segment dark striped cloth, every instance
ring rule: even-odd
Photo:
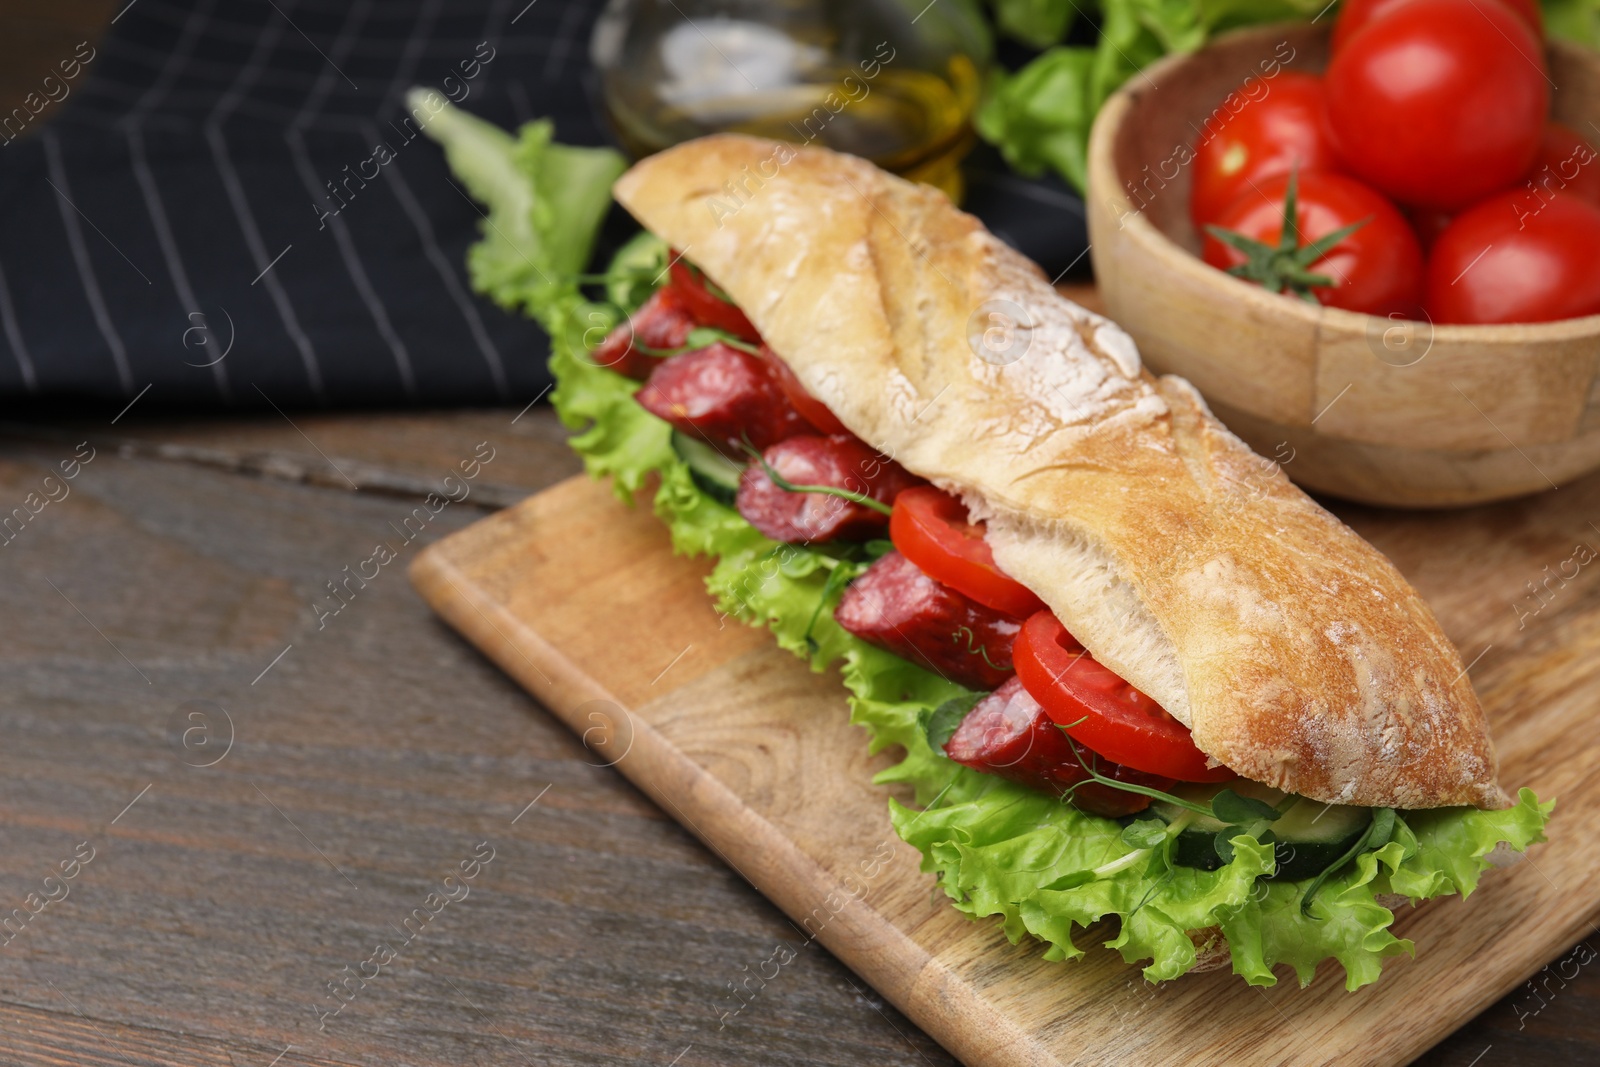
[[[407,123],[402,94],[414,84],[436,88],[468,109],[505,126],[548,115],[566,144],[606,144],[587,55],[589,33],[602,5],[591,0],[131,0],[102,39],[68,51],[31,101],[0,102],[0,404],[13,408],[81,398],[114,410],[136,399],[147,406],[202,408],[522,404],[546,389],[546,340],[535,325],[472,294],[463,263],[481,214],[450,176],[438,149]],[[981,152],[969,168],[969,208],[1053,272],[1085,259],[1082,201],[1057,181],[1025,182]],[[635,227],[615,210],[599,246],[603,255]],[[67,95],[62,107],[40,128],[28,122],[42,97]]]
[[[606,142],[583,84],[587,38],[599,5],[557,0],[432,0],[387,4],[363,0],[134,0],[102,40],[66,54],[40,95],[69,95],[43,129],[19,130],[27,109],[0,124],[0,392],[11,407],[30,397],[83,396],[123,404],[148,389],[147,403],[184,406],[279,406],[507,403],[529,400],[545,387],[544,339],[533,323],[502,312],[470,292],[463,263],[480,214],[450,178],[437,148],[404,122],[403,94],[412,84],[436,87],[469,109],[504,125],[549,114],[566,143]]]

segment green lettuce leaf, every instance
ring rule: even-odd
[[[1033,178],[1052,168],[1080,191],[1085,188],[1088,132],[1102,102],[1091,86],[1096,53],[1082,46],[1053,48],[1013,74],[997,69],[992,74],[986,97],[974,117],[978,134],[998,147],[1009,166]]]
[[[996,26],[1002,32],[1035,48],[1044,48],[1061,40],[1072,26],[1079,11],[1073,0],[991,0]]]
[[[610,205],[610,186],[626,166],[622,157],[612,149],[564,146],[553,142],[553,124],[547,120],[527,123],[516,136],[456,108],[434,91],[420,88],[410,90],[406,101],[414,114],[427,116],[422,130],[443,147],[450,168],[472,197],[489,208],[479,227],[484,237],[469,249],[468,264],[473,287],[507,310],[521,309],[550,330],[549,318],[563,303],[577,298],[575,275],[585,269],[598,227]]]
[[[994,71],[984,100],[974,118],[978,134],[997,147],[1010,166],[1031,177],[1053,168],[1081,192],[1085,188],[1087,144],[1093,120],[1108,97],[1140,70],[1169,53],[1195,51],[1216,33],[1237,27],[1314,16],[1327,5],[1321,0],[1104,0],[1099,5],[1099,37],[1095,45],[1052,47],[1016,72]],[[996,11],[1002,27],[1034,45],[1050,43],[1045,37],[1055,22],[1055,5],[1042,0],[1013,8],[1003,3]],[[1594,4],[1595,0],[1562,0]]]
[[[1087,815],[1061,801],[1007,781],[960,768],[936,802],[918,811],[891,801],[891,818],[899,835],[924,853],[923,869],[939,874],[940,884],[958,909],[975,918],[999,916],[1013,944],[1028,933],[1047,944],[1046,959],[1071,959],[1084,955],[1072,934],[1109,916],[1121,919],[1118,935],[1105,943],[1130,961],[1152,960],[1143,973],[1153,981],[1174,978],[1193,967],[1198,952],[1187,932],[1215,926],[1220,912],[1245,906],[1259,875],[1273,870],[1272,848],[1244,835],[1234,839],[1234,860],[1215,872],[1169,866],[1155,850],[1132,848],[1122,841],[1122,825],[1112,820]]]
[[[1302,986],[1309,983],[1321,959],[1332,956],[1345,967],[1347,988],[1354,990],[1377,979],[1381,958],[1401,952],[1413,953],[1415,946],[1388,933],[1393,914],[1374,899],[1382,893],[1409,897],[1414,905],[1424,899],[1458,893],[1469,896],[1489,862],[1486,857],[1502,841],[1519,851],[1544,838],[1543,829],[1555,802],[1541,804],[1530,789],[1522,789],[1515,806],[1501,811],[1449,808],[1405,812],[1394,839],[1378,851],[1359,856],[1355,868],[1330,880],[1310,905],[1311,918],[1301,914],[1299,883],[1262,883],[1266,890],[1221,923],[1232,947],[1235,969],[1253,984],[1272,984],[1271,966],[1285,962],[1294,969]]]
[[[585,336],[601,336],[618,317],[615,307],[592,303],[575,297],[547,309],[545,325],[553,340],[550,366],[556,385],[550,397],[559,417],[568,428],[582,431],[568,441],[583,459],[587,473],[596,478],[610,477],[618,495],[626,501],[643,488],[651,473],[681,464],[670,446],[670,427],[644,410],[632,397],[641,384],[595,364],[589,359]]]
[[[1490,864],[1486,858],[1501,841],[1518,851],[1544,839],[1542,829],[1555,805],[1553,800],[1542,804],[1530,789],[1522,788],[1513,807],[1495,812],[1468,808],[1439,809],[1404,813],[1404,821],[1417,843],[1402,864],[1389,877],[1389,891],[1409,897],[1415,903],[1423,899],[1454,893],[1468,896],[1477,886],[1479,876]]]
[[[676,552],[717,557],[706,587],[726,617],[770,629],[779,643],[820,671],[837,664],[849,695],[851,721],[866,729],[872,752],[895,748],[902,757],[875,779],[909,788],[917,807],[888,802],[896,832],[922,852],[924,865],[958,909],[974,918],[997,917],[1014,943],[1029,935],[1044,944],[1047,959],[1070,959],[1084,954],[1076,936],[1094,926],[1128,962],[1145,961],[1144,974],[1152,980],[1174,979],[1196,965],[1197,948],[1217,927],[1228,936],[1235,971],[1252,984],[1273,984],[1273,968],[1285,963],[1306,983],[1324,958],[1339,960],[1351,989],[1377,980],[1384,957],[1413,948],[1390,932],[1393,914],[1376,899],[1389,892],[1417,900],[1474,889],[1497,842],[1519,849],[1539,840],[1552,807],[1524,789],[1516,806],[1498,813],[1459,808],[1405,813],[1388,843],[1326,882],[1303,915],[1300,901],[1308,884],[1263,881],[1274,868],[1272,848],[1249,836],[1234,837],[1232,861],[1212,872],[1169,865],[1165,847],[1137,834],[1129,844],[1123,826],[1012,783],[960,767],[931,746],[927,726],[941,704],[978,695],[853,636],[833,621],[832,610],[847,580],[871,564],[872,546],[793,546],[767,540],[731,508],[702,493],[672,446],[670,428],[633,401],[639,384],[592,363],[588,352],[625,313],[647,297],[663,258],[659,243],[646,238],[627,245],[607,275],[608,302],[590,302],[574,285],[555,294],[520,288],[522,306],[537,309],[552,339],[553,401],[591,475],[611,478],[618,495],[631,502],[654,481],[653,509],[668,525]],[[473,282],[484,292],[507,283],[504,250],[472,257]],[[484,183],[536,179],[502,171],[468,180],[498,211],[519,199]],[[478,152],[451,166],[483,166],[486,154]],[[480,248],[501,240],[490,228]]]

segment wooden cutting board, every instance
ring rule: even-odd
[[[1284,967],[1274,988],[1251,988],[1225,970],[1153,986],[1101,944],[1115,931],[1098,928],[1079,937],[1090,953],[1077,963],[1045,963],[1037,944],[1009,945],[994,920],[972,923],[951,908],[887,821],[888,790],[869,783],[891,756],[867,757],[865,732],[848,724],[845,691],[836,674],[814,675],[761,631],[718,616],[701,584],[710,563],[672,556],[666,532],[644,501],[627,508],[604,486],[578,477],[437,543],[415,560],[411,579],[434,608],[628,777],[875,988],[967,1064],[997,1067],[1027,1064],[1404,1063],[1512,988],[1593,927],[1600,842],[1588,817],[1600,813],[1600,781],[1587,774],[1600,759],[1600,560],[1562,585],[1559,576],[1579,541],[1600,550],[1600,478],[1530,500],[1467,512],[1404,515],[1343,508],[1342,515],[1392,557],[1432,603],[1471,668],[1496,730],[1504,782],[1560,798],[1549,841],[1510,869],[1489,872],[1469,903],[1454,897],[1401,912],[1396,931],[1417,943],[1417,959],[1390,959],[1378,984],[1349,995],[1337,964],[1327,962],[1304,991]],[[1554,574],[1541,611],[1523,583]]]

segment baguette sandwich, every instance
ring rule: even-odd
[[[1377,979],[1382,958],[1413,947],[1389,931],[1395,905],[1474,888],[1493,851],[1538,842],[1552,804],[1502,791],[1487,725],[1461,659],[1420,597],[1386,559],[1222,427],[1186,380],[1150,375],[1122,329],[1061,297],[1039,270],[936,192],[830,151],[724,134],[687,143],[640,162],[615,181],[614,196],[646,230],[613,261],[604,302],[575,297],[542,316],[554,339],[555,401],[592,473],[611,476],[624,496],[650,485],[678,549],[720,558],[707,584],[722,610],[762,626],[819,670],[836,662],[875,749],[898,744],[905,756],[879,780],[911,785],[915,804],[890,803],[892,820],[957,907],[974,917],[999,916],[1010,939],[1038,938],[1054,960],[1082,955],[1074,933],[1114,918],[1112,946],[1156,981],[1227,963],[1250,984],[1271,984],[1284,963],[1306,984],[1322,959],[1338,959],[1351,990]]]

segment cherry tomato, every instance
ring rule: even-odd
[[[1600,206],[1600,155],[1592,143],[1568,127],[1552,121],[1546,127],[1533,171],[1528,180],[1540,194],[1563,191]]]
[[[825,404],[813,397],[784,361],[763,343],[760,350],[761,355],[771,366],[774,376],[791,405],[822,435],[849,434],[849,430]]]
[[[1109,760],[1142,771],[1184,781],[1225,781],[1238,776],[1226,767],[1207,767],[1207,757],[1194,744],[1189,730],[1152,700],[1099,662],[1074,639],[1048,609],[1034,614],[1022,625],[1013,650],[1014,667],[1025,689],[1074,740]]]
[[[1569,194],[1559,193],[1547,200],[1530,200],[1526,190],[1518,189],[1493,197],[1458,216],[1440,237],[1430,258],[1427,277],[1427,307],[1435,323],[1487,323],[1540,322],[1600,314],[1600,208]]]
[[[1311,292],[1323,305],[1383,316],[1414,316],[1422,297],[1423,257],[1417,238],[1400,211],[1380,195],[1354,179],[1326,172],[1312,172],[1297,176],[1300,244],[1305,246],[1338,229],[1367,219],[1366,223],[1309,266],[1313,273],[1333,278],[1334,286],[1312,288]],[[1219,217],[1216,226],[1276,247],[1283,227],[1285,197],[1290,175],[1263,180]],[[1245,254],[1208,235],[1202,253],[1206,262],[1223,270],[1245,262]]]
[[[1332,51],[1337,52],[1358,31],[1369,23],[1387,16],[1393,9],[1408,0],[1344,0],[1332,36]],[[1538,36],[1543,34],[1542,14],[1537,0],[1497,0],[1519,15]]]
[[[1503,5],[1485,0],[1405,0],[1355,34],[1334,57],[1326,73],[1329,121],[1340,157],[1348,170],[1381,192],[1405,204],[1454,211],[1525,178],[1536,157],[1550,104],[1541,42],[1522,19]]]
[[[698,322],[704,325],[724,330],[749,343],[757,343],[760,339],[759,334],[744,313],[735,305],[719,296],[708,287],[708,282],[703,273],[683,260],[675,251],[674,260],[670,268],[671,284]]]
[[[1337,158],[1327,123],[1322,79],[1305,74],[1286,72],[1260,84],[1267,87],[1266,95],[1253,100],[1238,92],[1232,93],[1218,110],[1228,115],[1216,129],[1209,122],[1196,144],[1190,211],[1197,228],[1212,222],[1256,182],[1298,168],[1301,172],[1337,168]]]
[[[1448,226],[1454,217],[1450,213],[1439,211],[1412,207],[1404,212],[1410,222],[1422,248],[1425,253],[1431,249],[1438,238]]]
[[[889,527],[892,544],[925,574],[986,606],[1022,619],[1045,608],[1041,600],[1024,586],[997,569],[981,523],[969,522],[967,510],[960,500],[932,486],[919,486],[901,491],[895,498]]]

